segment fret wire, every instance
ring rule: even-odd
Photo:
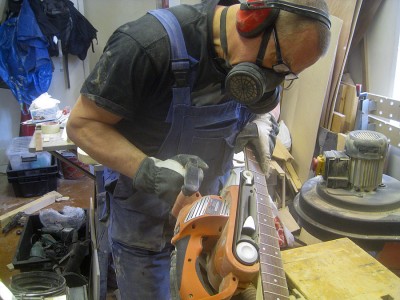
[[[268,284],[281,288],[286,288],[286,285],[282,285],[274,283],[269,281],[265,281],[263,280],[264,283]]]
[[[286,280],[279,278],[276,281],[277,282],[272,282],[267,280],[262,279],[262,282],[266,284],[268,284],[274,287],[275,288],[282,288],[286,290],[287,288]],[[279,281],[281,283],[275,283],[278,282]],[[270,277],[268,276],[263,276],[266,277]]]
[[[283,267],[273,265],[266,262],[264,262],[260,261],[261,264],[273,267],[281,269],[283,272]]]
[[[261,271],[262,274],[264,275],[268,275],[278,277],[281,279],[284,279],[286,282],[286,277],[284,276],[273,274],[265,271]]]
[[[264,291],[264,294],[267,293],[273,294],[279,296],[286,297],[284,298],[288,299],[290,298],[286,295],[282,294],[269,291]]]
[[[274,219],[274,215],[272,214],[272,210],[267,211],[269,210],[266,209],[270,207],[265,207],[266,205],[262,203],[258,203],[258,207],[260,207],[266,210],[266,211],[265,215],[271,218],[272,219]]]
[[[262,202],[258,201],[258,204],[264,207],[270,208],[269,204],[268,206],[267,203]]]
[[[261,223],[261,225],[269,227],[275,230],[276,230],[276,227],[268,224],[267,223],[259,222],[260,225]]]
[[[277,238],[279,237],[271,235],[266,233],[260,232],[260,234],[271,237],[275,239],[279,239]]]
[[[275,232],[268,231],[270,232],[260,231],[262,232],[258,232],[262,235],[259,237],[264,238],[268,239],[266,240],[269,241],[269,237],[273,238],[277,240],[279,240],[279,239],[278,235],[274,235],[277,233]]]
[[[280,238],[276,235],[275,236],[276,232],[276,228],[275,230],[272,230],[272,228],[268,228],[269,229],[267,230],[263,230],[266,229],[267,229],[267,228],[262,228],[264,229],[259,231],[261,232],[259,233],[262,233],[264,237],[265,236],[272,236],[276,238]]]
[[[261,261],[262,264],[268,266],[268,264],[271,268],[273,266],[280,269],[281,272],[283,272],[284,268],[283,270],[283,266],[282,264],[276,265],[275,262],[269,263],[270,262]]]
[[[280,252],[280,247],[277,245],[280,243],[276,242],[275,245],[272,245],[272,243],[267,243],[263,241],[261,241],[260,244],[261,247],[262,245],[264,249],[266,245],[266,248],[270,247],[274,249],[275,250],[279,250]],[[277,241],[277,239],[274,239],[274,241]],[[265,238],[263,237],[265,236],[261,237],[261,238]]]
[[[276,256],[268,253],[261,253],[264,255],[270,256],[274,258],[276,258],[280,260],[282,258],[280,256]]]
[[[265,262],[263,263],[267,263],[267,262],[276,266],[277,267],[281,268],[283,271],[283,266],[280,261],[280,258],[276,258],[276,257],[272,259],[265,257],[261,258],[260,256],[260,261]]]
[[[271,219],[275,219],[269,215],[262,212],[259,212],[259,216],[260,215],[267,217]]]
[[[272,245],[268,245],[267,248],[269,247],[276,251],[277,250],[279,249],[280,251],[280,248]],[[263,248],[264,250],[264,247]]]
[[[257,192],[257,199],[260,199],[261,200],[259,196],[260,195],[264,197],[265,199],[269,196],[267,194],[263,194],[259,192]]]

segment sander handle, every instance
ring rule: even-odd
[[[185,168],[186,172],[184,178],[184,184],[181,189],[181,191],[176,200],[172,209],[171,213],[176,219],[180,211],[184,206],[191,204],[200,197],[199,190],[201,183],[203,179],[203,170],[198,166],[198,162],[194,159],[190,159],[186,164]]]

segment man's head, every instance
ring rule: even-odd
[[[290,66],[294,73],[299,73],[316,62],[318,59],[326,53],[330,42],[330,29],[318,20],[301,15],[285,11],[281,11],[277,19],[276,24],[277,35],[279,36],[280,45],[282,50],[282,55],[285,62]],[[329,14],[327,4],[322,0],[290,0],[286,2],[291,2],[320,10],[328,15]]]
[[[236,13],[236,34],[240,37],[231,41],[234,50],[227,54],[227,58],[233,67],[226,77],[225,85],[229,94],[238,101],[252,108],[254,112],[263,113],[274,107],[279,101],[279,85],[285,79],[297,78],[297,74],[313,64],[327,51],[330,39],[330,23],[328,9],[324,0],[293,0],[279,1],[273,0],[267,1],[249,0],[246,3],[242,3]]]
[[[236,16],[236,28],[240,35],[247,38],[255,38],[274,27],[275,32],[270,36],[270,40],[274,40],[275,44],[275,49],[272,47],[273,43],[269,42],[269,51],[265,51],[268,56],[264,67],[270,67],[274,64],[278,63],[276,57],[280,49],[277,49],[277,46],[281,48],[281,54],[284,61],[295,74],[300,72],[317,61],[319,57],[326,53],[330,39],[330,24],[328,8],[324,0],[293,0],[279,1],[273,0],[267,1],[253,0],[249,0],[242,4]]]

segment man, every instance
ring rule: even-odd
[[[276,107],[279,101],[280,84],[285,78],[294,79],[298,73],[314,63],[324,54],[329,43],[329,24],[305,16],[282,10],[269,26],[257,21],[260,12],[256,12],[256,21],[245,22],[247,15],[237,3],[226,7],[228,1],[209,0],[193,6],[181,5],[170,9],[180,27],[189,58],[184,60],[174,58],[171,47],[183,48],[166,30],[173,22],[169,20],[163,24],[155,14],[147,14],[138,20],[121,26],[110,38],[98,63],[83,85],[80,96],[71,113],[67,126],[68,137],[96,160],[119,174],[119,180],[110,184],[113,188],[109,234],[120,293],[123,299],[169,299],[169,259],[173,226],[170,222],[171,209],[182,186],[186,163],[191,160],[198,164],[199,174],[204,176],[200,191],[203,195],[219,193],[230,169],[235,144],[243,146],[249,136],[256,145],[266,171],[273,145],[276,128],[272,115],[265,113]],[[247,100],[248,88],[237,86],[234,69],[242,64],[247,68],[259,67],[262,86],[261,96]],[[297,4],[307,5],[328,12],[324,0],[295,0]],[[259,131],[260,139],[254,139],[253,128]],[[190,71],[180,69],[185,63]],[[233,79],[226,80],[231,74]]]

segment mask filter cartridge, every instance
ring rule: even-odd
[[[283,80],[285,76],[279,76],[272,70],[261,68],[253,63],[244,62],[234,66],[229,72],[225,80],[225,87],[230,96],[242,104],[247,105],[251,105],[260,101],[265,93],[273,91]]]

